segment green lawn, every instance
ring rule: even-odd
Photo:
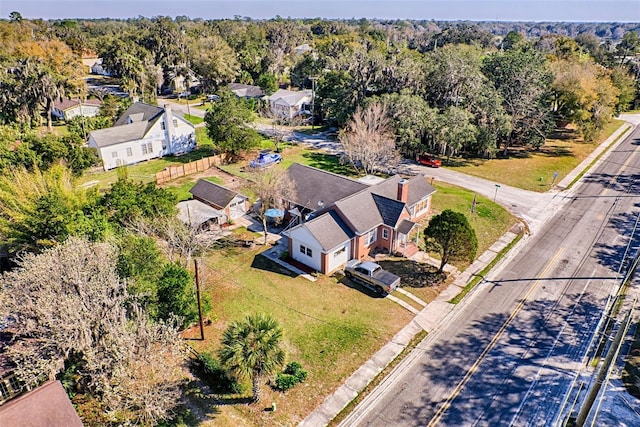
[[[185,114],[184,117],[187,120],[191,123],[195,125],[199,124],[204,122],[204,119],[201,117],[193,115]]]
[[[275,317],[284,329],[284,344],[287,354],[287,361],[299,361],[309,373],[307,381],[284,394],[265,388],[264,405],[238,405],[218,407],[220,414],[213,416],[215,426],[256,425],[294,425],[317,406],[363,363],[411,320],[412,314],[388,299],[381,299],[345,285],[330,277],[322,276],[315,282],[293,277],[290,273],[258,254],[264,247],[258,246],[253,249],[232,247],[213,251],[206,257],[203,272],[204,290],[214,303],[214,322],[205,328],[206,341],[191,341],[192,345],[199,351],[216,351],[223,331],[230,321],[242,319],[249,313],[268,313]],[[271,402],[277,402],[278,412],[262,412],[263,406],[269,406]]]
[[[488,160],[482,159],[452,159],[450,164],[445,166],[467,174],[525,189],[540,192],[545,192],[560,181],[594,150],[601,143],[625,122],[615,119],[603,132],[597,143],[584,143],[571,131],[557,132],[547,139],[545,145],[536,151],[512,150],[510,158],[500,158]],[[555,183],[553,178],[554,172],[558,173]]]

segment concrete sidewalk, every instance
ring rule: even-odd
[[[439,294],[437,298],[425,307],[402,329],[384,346],[347,379],[336,391],[325,399],[323,403],[301,422],[299,426],[310,427],[325,426],[336,416],[390,363],[403,351],[417,334],[423,330],[429,333],[439,328],[446,317],[452,313],[456,305],[449,302],[477,275],[494,260],[497,255],[519,235],[510,231],[505,234],[464,271],[457,276],[452,284]],[[516,205],[519,214],[528,219],[526,224],[530,231],[539,229],[562,205],[568,198],[557,191],[565,189],[598,158],[602,152],[613,146],[614,142],[620,142],[623,138],[617,138],[633,126],[627,123],[617,130],[577,167],[559,182],[554,190],[548,193],[540,194],[514,188],[510,191],[503,191],[511,200],[504,204],[505,199],[500,200],[511,212]],[[472,183],[486,195],[487,189],[496,188],[492,182],[455,173],[459,175],[455,180],[462,180],[467,184]],[[521,202],[528,199],[527,204]]]

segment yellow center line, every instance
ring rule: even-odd
[[[554,256],[545,267],[536,281],[532,285],[523,299],[519,302],[514,310],[479,356],[472,366],[469,369],[465,375],[445,401],[440,407],[434,416],[427,425],[427,427],[435,426],[450,406],[452,402],[459,394],[476,370],[484,358],[494,346],[506,329],[510,323],[516,316],[522,308],[541,280],[550,270],[564,251],[564,247],[560,247]]]
[[[609,186],[605,187],[605,188],[601,193],[602,197],[603,196],[607,194],[610,187],[612,185],[616,183],[619,175],[614,175],[609,182]],[[626,170],[629,165],[635,156],[635,152],[633,152],[629,157],[628,155],[627,159],[619,169],[619,171],[624,170]]]

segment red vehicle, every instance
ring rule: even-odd
[[[417,162],[424,165],[435,168],[439,168],[441,166],[441,162],[440,160],[433,157],[434,156],[423,154],[425,155],[422,155],[418,156]]]

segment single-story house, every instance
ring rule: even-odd
[[[178,210],[178,218],[184,223],[188,225],[193,226],[201,230],[216,228],[227,222],[227,216],[221,211],[210,206],[198,200],[192,200],[181,201],[177,204]]]
[[[194,199],[207,205],[215,209],[223,215],[224,222],[238,218],[244,215],[250,209],[251,205],[248,197],[219,185],[203,179],[199,179],[194,186],[189,191],[192,195]]]
[[[303,114],[311,114],[312,90],[292,91],[284,89],[280,89],[273,94],[264,98],[265,100],[269,102],[270,109],[273,114],[285,118],[290,119]]]
[[[365,258],[375,251],[403,254],[408,241],[407,237],[418,221],[431,212],[431,198],[435,190],[427,181],[426,176],[420,175],[406,179],[396,175],[374,185],[370,185],[303,165],[293,164],[288,176],[294,180],[296,191],[289,203],[290,208],[302,209],[310,214],[300,216],[300,223],[288,231],[288,250],[291,257],[300,262],[323,273],[330,273],[342,267],[348,260]],[[313,193],[319,193],[313,200]]]
[[[116,122],[113,127],[90,132],[89,136],[88,145],[97,149],[105,170],[109,170],[121,166],[136,163],[154,158],[182,154],[193,150],[196,146],[195,127],[181,115],[174,113],[168,103],[164,108],[140,102],[134,102]]]
[[[84,101],[76,98],[74,99],[68,99],[58,100],[53,103],[52,114],[55,118],[66,120],[70,120],[75,117],[79,116],[88,117],[94,117],[98,115],[102,102],[98,99],[88,99]]]
[[[257,99],[262,98],[265,94],[262,88],[256,86],[238,83],[231,83],[229,86],[230,90],[239,98],[252,99]]]

